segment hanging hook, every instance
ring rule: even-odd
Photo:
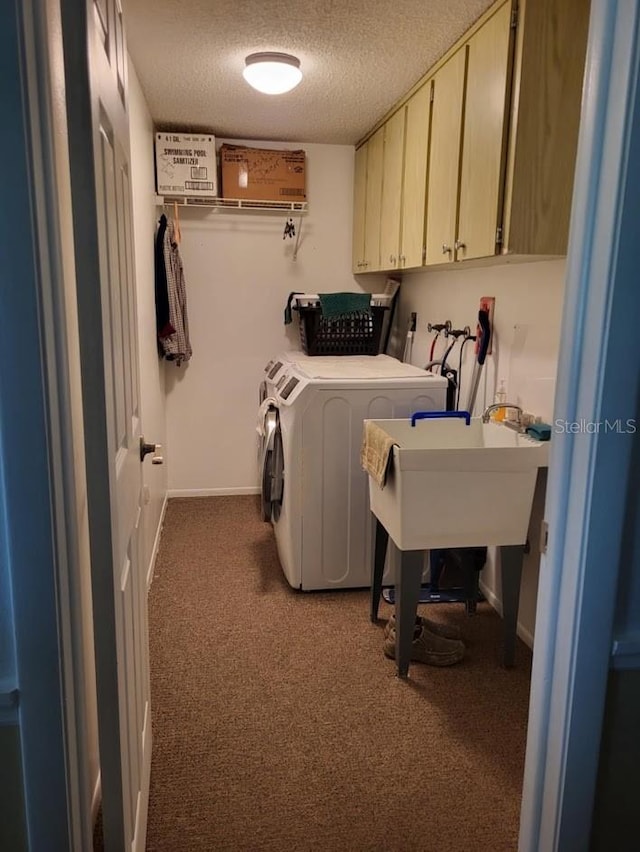
[[[287,236],[293,238],[296,232],[293,221],[290,217],[285,224],[283,236],[283,241]]]

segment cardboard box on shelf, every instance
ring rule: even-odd
[[[217,168],[214,135],[167,132],[156,132],[155,137],[156,169],[156,184],[158,194],[172,196],[217,197]]]
[[[305,174],[305,150],[274,150],[222,144],[220,151],[222,194],[224,198],[248,199],[266,201],[306,201]]]

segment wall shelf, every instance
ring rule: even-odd
[[[210,198],[156,195],[156,206],[162,206],[176,203],[180,206],[218,210],[239,210],[259,212],[287,212],[301,215],[306,213],[308,208],[308,201],[272,201],[241,199],[234,199],[214,197]]]

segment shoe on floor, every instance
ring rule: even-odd
[[[422,626],[437,636],[448,639],[457,640],[461,639],[460,629],[456,626],[447,625],[433,621],[425,617],[416,616],[416,626]],[[384,629],[385,639],[388,635],[390,630],[395,629],[396,625],[396,616],[394,611],[391,615]]]
[[[465,648],[463,643],[459,640],[454,640],[435,635],[425,628],[421,627],[418,634],[413,638],[410,660],[436,666],[448,666],[456,664],[463,659]],[[383,648],[384,654],[391,659],[395,659],[396,629],[392,627],[384,641]]]

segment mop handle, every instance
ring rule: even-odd
[[[491,331],[489,321],[489,315],[487,311],[480,310],[478,314],[478,323],[481,329],[481,334],[478,353],[472,376],[469,397],[467,405],[467,410],[473,412],[477,395],[481,371],[485,361],[491,337]]]

